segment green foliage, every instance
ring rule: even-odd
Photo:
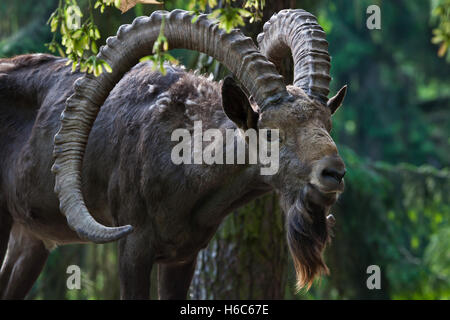
[[[158,37],[153,46],[153,55],[144,57],[139,60],[144,61],[149,60],[153,62],[153,67],[152,65],[153,70],[159,69],[160,72],[165,75],[166,71],[164,67],[164,62],[169,61],[174,64],[179,63],[174,57],[167,52],[169,48],[169,44],[167,39],[164,35],[165,18],[163,17],[160,30]]]
[[[434,37],[432,38],[432,42],[441,46],[438,51],[438,55],[442,57],[448,52],[447,56],[447,60],[450,61],[450,52],[448,49],[450,45],[450,0],[432,0],[432,14],[433,20],[438,21],[438,26],[433,31]]]
[[[113,6],[117,8],[118,9],[120,9],[120,0],[97,0],[94,6],[94,9],[100,8],[100,12],[103,13],[104,13],[105,8],[109,6]]]
[[[429,39],[431,31],[427,24],[429,16],[422,13],[429,11],[429,3],[404,1],[398,3],[384,2],[381,8],[382,16],[382,29],[377,31],[368,30],[365,26],[365,21],[358,21],[365,13],[365,8],[372,3],[368,1],[338,1],[333,3],[339,10],[324,9],[323,20],[330,20],[329,24],[333,26],[327,36],[333,61],[331,72],[333,76],[332,93],[345,83],[349,83],[349,91],[343,106],[334,117],[334,136],[338,143],[348,145],[359,154],[367,156],[372,159],[394,163],[407,162],[417,165],[426,163],[440,168],[450,166],[448,155],[449,117],[445,110],[449,107],[450,82],[447,63],[436,57],[435,49],[430,43]],[[355,9],[359,5],[361,9],[355,13]],[[406,33],[416,36],[405,36]]]
[[[88,18],[81,22],[84,15],[76,0],[60,0],[58,8],[53,12],[48,21],[51,27],[51,31],[54,35],[52,40],[48,45],[49,50],[53,52],[57,52],[62,56],[68,58],[68,64],[72,63],[72,69],[74,72],[78,65],[82,72],[94,73],[95,76],[101,75],[103,69],[111,73],[111,68],[106,61],[99,59],[94,55],[98,53],[98,47],[96,41],[101,37],[99,29],[95,24],[92,11],[91,3],[89,0],[89,14]],[[95,5],[95,9],[99,7],[102,12],[105,6],[111,5],[115,2],[107,0],[102,1],[98,0]],[[58,30],[62,37],[61,46],[56,39],[56,33]],[[121,1],[115,1],[119,6]]]
[[[93,9],[99,9],[102,14],[107,6],[113,6],[120,10],[120,0],[97,0],[92,8],[90,0],[88,10],[88,18],[81,22],[84,15],[78,3],[78,0],[60,0],[58,7],[49,18],[48,22],[54,35],[52,40],[48,45],[49,50],[53,52],[58,52],[60,55],[69,59],[68,64],[72,63],[72,71],[78,66],[82,72],[94,73],[95,76],[100,75],[103,69],[111,73],[111,68],[106,61],[97,58],[98,47],[96,41],[101,37],[100,32],[94,20],[93,13]],[[249,10],[241,8],[234,8],[230,5],[236,0],[226,0],[225,7],[215,9],[209,16],[209,18],[218,20],[219,26],[229,32],[235,27],[245,25],[244,18],[250,18],[250,22],[256,21],[260,20],[265,1],[263,0],[249,0],[244,2],[243,6]],[[154,68],[165,74],[164,62],[168,61],[174,63],[178,62],[172,55],[167,52],[169,45],[163,33],[164,27],[164,21],[161,26],[160,33],[153,47],[152,55],[142,58],[141,61],[150,60],[154,62]],[[198,14],[205,11],[209,5],[210,9],[218,5],[216,0],[189,0],[188,7],[193,13]],[[62,35],[61,46],[56,39],[57,31]],[[195,22],[196,16],[192,21]]]
[[[378,172],[389,179],[389,187],[383,190],[391,190],[399,197],[399,201],[393,203],[388,193],[383,196],[387,214],[383,220],[385,227],[386,233],[378,236],[380,243],[384,242],[384,248],[391,248],[379,257],[384,260],[386,265],[393,298],[408,299],[448,299],[450,295],[450,280],[447,267],[450,262],[449,238],[445,238],[450,222],[450,205],[448,191],[450,184],[450,173],[446,170],[438,170],[429,166],[416,167],[406,164],[395,166],[376,163],[375,167]]]
[[[252,15],[247,10],[239,8],[226,7],[224,8],[215,9],[207,18],[214,19],[218,19],[220,28],[225,29],[226,32],[230,32],[234,28],[238,26],[243,26],[245,25],[244,21],[244,17],[249,17]]]
[[[450,81],[447,64],[436,56],[436,48],[430,44],[429,16],[422,13],[430,11],[430,3],[406,1],[381,2],[382,30],[372,31],[365,28],[364,11],[373,1],[352,1],[338,0],[323,7],[319,15],[321,21],[328,29],[327,37],[332,58],[332,85],[337,89],[345,83],[349,83],[349,91],[343,106],[333,118],[333,135],[347,166],[346,190],[336,206],[338,227],[334,241],[327,254],[332,274],[325,291],[335,289],[341,298],[448,299],[450,285],[446,265],[450,263],[448,241],[443,238],[450,222],[449,189],[449,131]],[[365,268],[371,264],[378,264],[385,272],[381,292],[369,291],[365,286]],[[327,297],[325,292],[313,289],[314,297]]]
[[[263,15],[263,10],[265,6],[265,0],[247,0],[244,4],[244,8],[249,10],[250,12],[249,14],[251,18],[250,17],[249,23],[252,23],[256,21],[260,21],[262,19]]]
[[[225,0],[225,7],[214,9],[208,16],[209,19],[216,19],[219,23],[219,27],[229,32],[235,27],[245,25],[244,18],[250,18],[250,23],[260,20],[262,15],[261,11],[264,6],[265,0],[245,0],[242,7],[247,8],[251,11],[241,8],[235,8],[230,5],[236,0]],[[153,68],[155,69],[159,68],[161,73],[165,74],[164,63],[167,61],[174,63],[178,62],[173,56],[166,52],[169,47],[167,40],[164,36],[163,31],[164,27],[164,23],[162,23],[160,33],[153,47],[153,55],[142,58],[141,61],[150,60],[154,62]],[[187,7],[195,15],[192,21],[193,24],[197,19],[200,13],[207,11],[208,7],[213,8],[217,6],[217,0],[189,0]],[[174,1],[166,1],[170,3]]]
[[[237,0],[225,0],[225,6],[214,9],[208,17],[211,19],[217,19],[219,22],[219,27],[229,32],[234,28],[245,25],[244,18],[249,18],[249,24],[262,19],[262,11],[265,5],[265,0],[249,0],[243,1],[242,8],[237,8],[232,6]],[[197,15],[206,11],[208,7],[211,9],[217,7],[217,0],[190,0],[189,2],[188,9]],[[195,22],[195,17],[192,21]]]
[[[217,0],[200,0],[194,1],[196,0],[189,0],[187,6],[189,10],[196,14],[201,14],[201,13],[206,11],[207,7],[212,8],[216,6],[217,4]],[[168,2],[170,1],[165,1]]]
[[[47,49],[43,43],[50,41],[51,35],[49,28],[45,24],[49,15],[54,9],[56,5],[56,0],[44,0],[40,1],[38,7],[33,1],[17,2],[10,0],[5,1],[0,1],[0,57],[8,57],[22,53],[37,52],[47,52]]]

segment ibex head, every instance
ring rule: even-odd
[[[258,36],[259,50],[252,41],[236,29],[227,34],[203,14],[192,24],[192,15],[182,10],[176,10],[171,12],[157,11],[149,17],[137,17],[132,24],[121,26],[116,37],[108,38],[107,45],[100,50],[99,58],[106,60],[112,68],[112,73],[103,73],[97,78],[88,74],[76,82],[74,94],[68,99],[65,111],[61,116],[62,126],[55,138],[55,163],[52,170],[56,175],[55,191],[59,194],[61,211],[66,215],[69,224],[82,238],[96,242],[108,242],[124,236],[131,232],[131,226],[109,228],[97,223],[89,213],[84,203],[80,187],[80,171],[82,158],[89,133],[99,109],[114,86],[128,70],[138,62],[139,58],[150,53],[160,30],[161,20],[165,19],[165,34],[171,48],[184,48],[203,52],[222,62],[248,91],[258,106],[258,111],[252,109],[246,97],[231,80],[225,80],[223,85],[224,111],[239,127],[261,129],[279,129],[280,169],[275,175],[264,177],[265,181],[279,192],[287,216],[288,242],[293,256],[298,278],[298,287],[310,285],[315,276],[327,271],[322,252],[329,238],[329,227],[332,219],[327,219],[329,209],[343,190],[344,164],[330,135],[331,125],[331,116],[341,104],[345,95],[346,87],[342,88],[335,97],[328,100],[330,59],[324,33],[314,16],[302,10],[284,10],[273,17],[264,27],[264,33]],[[294,84],[286,87],[276,68],[288,52],[292,53],[294,64]],[[227,103],[226,99],[231,96],[242,103]]]
[[[243,100],[241,104],[224,103],[224,109],[228,116],[237,124],[253,125],[255,129],[278,129],[278,139],[280,154],[278,174],[271,176],[266,176],[266,180],[279,192],[286,215],[289,247],[291,251],[296,269],[299,288],[310,285],[315,276],[328,271],[322,257],[322,252],[330,236],[330,227],[334,221],[334,216],[328,214],[329,209],[344,188],[345,165],[339,156],[336,145],[330,136],[331,126],[331,116],[341,104],[346,92],[346,85],[332,98],[328,99],[330,76],[330,58],[324,32],[313,15],[301,10],[283,10],[271,18],[264,26],[264,32],[258,36],[259,47],[262,53],[280,69],[284,58],[292,53],[294,65],[294,84],[271,95],[272,101],[261,107],[258,115],[254,115],[251,106]],[[223,88],[230,88],[234,85],[226,80]],[[247,110],[234,110],[240,107]],[[253,118],[258,121],[248,121]]]

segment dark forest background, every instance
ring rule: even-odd
[[[439,46],[432,43],[432,31],[438,23],[432,12],[436,1],[326,0],[266,0],[263,21],[282,8],[302,8],[315,14],[327,34],[332,62],[332,95],[345,83],[350,86],[344,105],[334,117],[332,134],[347,165],[346,190],[334,208],[336,223],[334,240],[326,251],[326,260],[332,273],[314,284],[309,292],[295,293],[295,278],[285,239],[283,216],[274,193],[260,198],[231,214],[225,221],[210,245],[200,255],[189,295],[194,299],[450,299],[450,217],[449,189],[450,179],[450,60],[438,55]],[[53,251],[43,272],[29,295],[28,299],[115,299],[119,297],[119,288],[116,243],[102,245],[67,245]],[[0,0],[0,57],[8,57],[23,53],[48,52],[47,44],[53,38],[46,21],[58,5],[58,0]],[[107,36],[113,35],[121,24],[131,22],[135,16],[146,15],[162,7],[157,5],[139,5],[124,14],[109,6],[103,14],[95,12],[95,20],[102,34],[99,43],[104,43]],[[218,81],[228,72],[206,55],[176,49],[172,54],[189,68],[213,74]],[[66,269],[70,264],[80,265],[82,272],[82,290],[68,290]],[[381,30],[369,30],[366,26],[366,9],[371,3],[381,7]],[[366,268],[371,265],[379,265],[382,276],[381,290],[368,290]],[[262,21],[242,28],[253,39],[262,29]],[[185,8],[186,1],[169,1],[165,9]],[[87,7],[88,1],[78,1],[82,8]],[[151,296],[157,297],[154,288]]]

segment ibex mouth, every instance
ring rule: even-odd
[[[341,191],[333,191],[323,190],[310,183],[305,185],[302,192],[304,198],[311,206],[320,206],[325,207],[328,209],[335,203]]]
[[[297,289],[305,287],[309,288],[316,277],[324,274],[328,274],[328,269],[322,257],[323,251],[331,239],[332,233],[332,228],[336,222],[333,215],[328,213],[331,206],[336,200],[336,194],[322,193],[311,184],[307,184],[299,194],[293,205],[289,209],[287,215],[287,237],[288,243],[294,263],[297,276]]]

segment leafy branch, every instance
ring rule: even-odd
[[[217,19],[220,28],[224,29],[226,32],[230,32],[234,28],[245,25],[244,18],[249,18],[250,23],[261,20],[262,16],[262,11],[265,5],[265,0],[248,0],[243,2],[243,8],[232,7],[232,3],[236,2],[236,0],[225,0],[225,7],[214,9],[208,16],[209,19]],[[193,20],[194,23],[199,14],[206,11],[207,7],[214,8],[217,6],[217,0],[200,0],[196,1],[190,1],[189,10],[197,16]]]
[[[53,35],[52,41],[46,45],[51,52],[58,52],[61,56],[69,58],[67,64],[72,64],[72,70],[75,71],[78,65],[81,72],[93,73],[96,77],[104,71],[111,72],[111,68],[106,61],[97,58],[98,49],[97,42],[101,35],[93,17],[93,11],[98,10],[103,13],[106,7],[115,7],[124,13],[139,3],[146,4],[162,4],[162,1],[148,0],[96,0],[94,5],[88,0],[89,5],[87,17],[83,21],[84,15],[77,0],[59,0],[58,8],[52,13],[48,21]],[[237,0],[224,0],[224,6],[217,8],[217,0],[189,0],[187,7],[195,15],[193,23],[201,12],[205,12],[208,8],[214,10],[208,15],[208,19],[217,19],[219,27],[229,32],[234,28],[245,24],[244,19],[249,18],[250,23],[261,19],[265,0],[245,0],[241,9],[231,6]],[[169,45],[167,39],[164,35],[164,21],[163,19],[159,35],[153,46],[152,55],[140,59],[153,61],[153,68],[165,74],[164,62],[178,63],[176,59],[168,53]],[[58,31],[61,36],[61,45],[57,40]]]
[[[160,31],[157,39],[154,44],[152,49],[153,55],[147,56],[140,59],[140,61],[144,61],[149,60],[153,62],[152,70],[156,70],[158,67],[160,72],[164,75],[167,73],[164,67],[164,62],[169,61],[172,63],[177,64],[178,62],[174,57],[167,52],[169,48],[168,41],[164,34],[165,19],[163,15]]]
[[[72,64],[72,71],[75,71],[77,66],[81,67],[79,71],[92,73],[96,76],[100,75],[104,68],[107,72],[111,72],[111,68],[106,61],[99,59],[95,56],[98,52],[98,47],[96,42],[101,36],[100,32],[94,21],[93,14],[93,9],[89,0],[89,15],[82,23],[83,14],[76,0],[60,0],[58,7],[51,15],[47,23],[50,24],[51,31],[53,35],[52,41],[47,46],[51,52],[57,52],[63,57],[69,58],[67,64]],[[95,4],[94,8],[100,7],[103,11],[105,6],[116,5],[120,5],[120,0],[98,0]],[[56,37],[58,30],[61,35],[61,45],[57,42]]]

